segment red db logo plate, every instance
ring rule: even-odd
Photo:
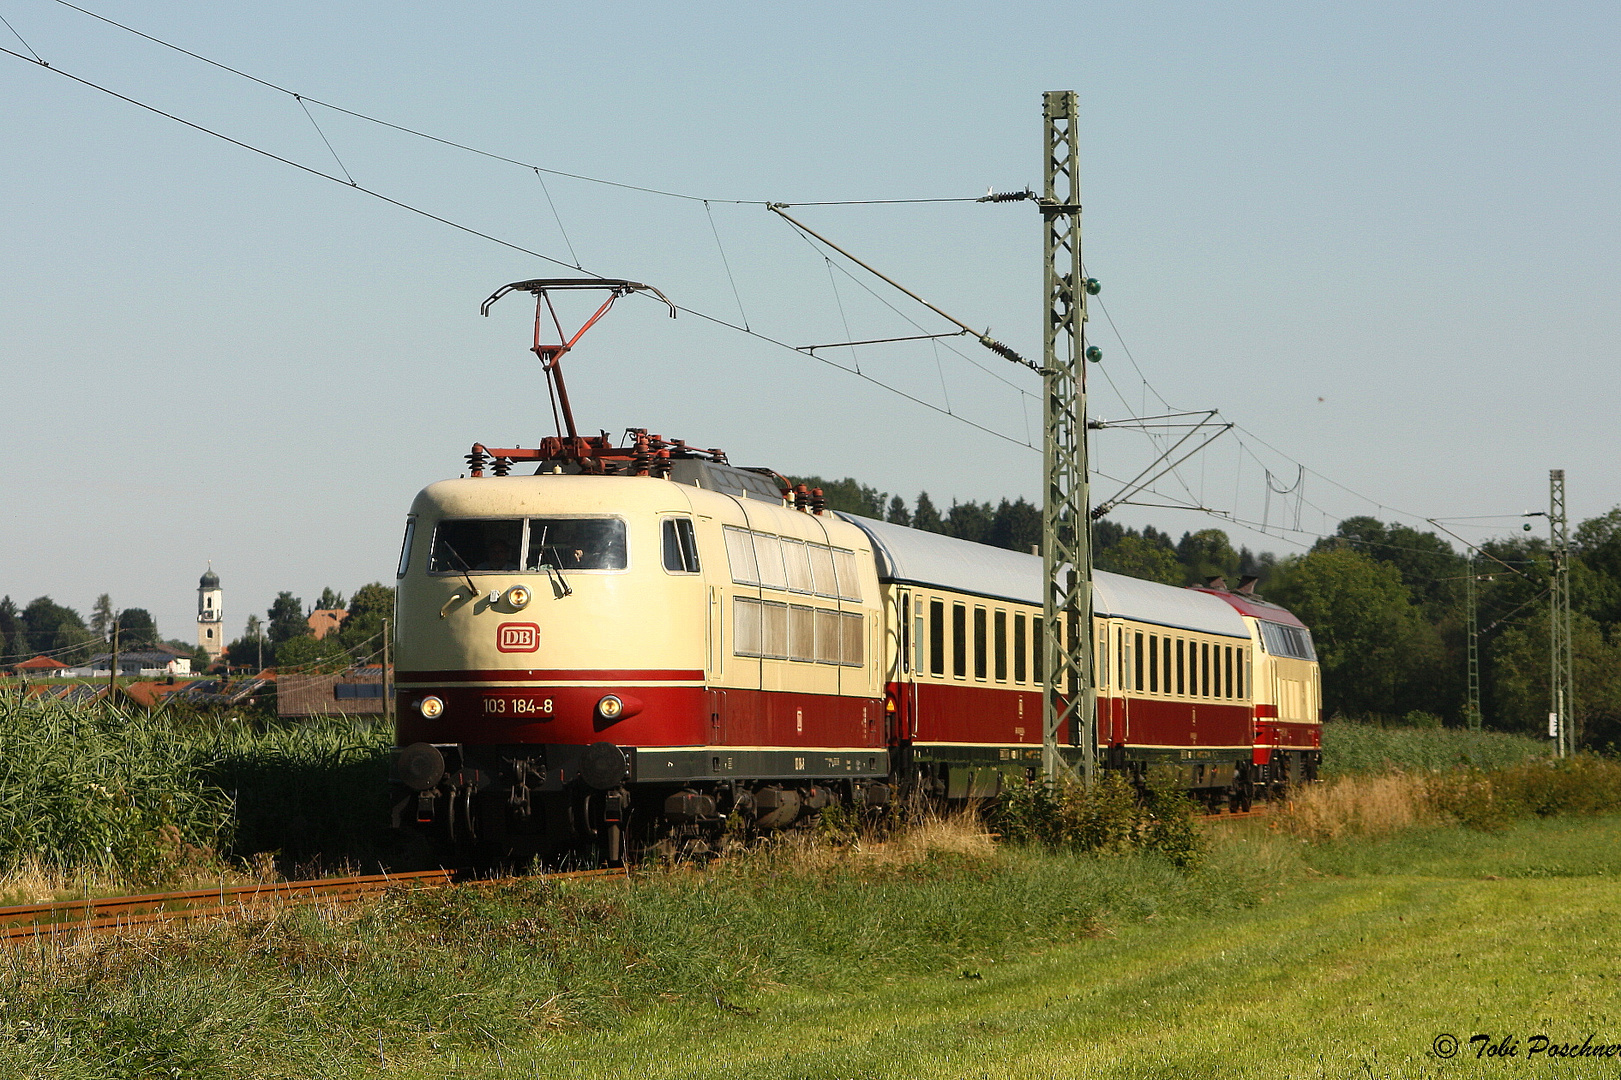
[[[540,644],[540,628],[535,623],[501,623],[497,629],[497,650],[506,653],[532,653],[538,651]]]

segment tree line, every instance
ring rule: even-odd
[[[110,652],[115,638],[121,652],[164,644],[199,662],[207,657],[194,644],[183,640],[162,638],[152,615],[144,608],[127,608],[116,611],[108,593],[98,596],[88,620],[76,609],[59,604],[46,594],[19,608],[9,595],[0,598],[0,666],[10,666],[43,654],[70,666],[82,665],[95,656]]]
[[[1311,628],[1322,667],[1325,710],[1329,716],[1426,725],[1464,723],[1467,708],[1468,584],[1474,578],[1484,727],[1545,736],[1549,706],[1549,587],[1552,564],[1549,540],[1522,532],[1484,542],[1472,561],[1440,534],[1364,516],[1349,518],[1305,551],[1282,556],[1233,546],[1225,531],[1215,528],[1184,532],[1179,539],[1150,525],[1137,530],[1103,518],[1093,524],[1094,563],[1099,569],[1178,586],[1201,585],[1219,576],[1229,588],[1254,575],[1257,592],[1291,610]],[[1572,534],[1570,568],[1577,733],[1584,744],[1598,749],[1621,743],[1621,506],[1577,525]],[[828,480],[814,476],[790,479],[822,490],[830,508],[1018,551],[1040,551],[1041,509],[1022,499],[953,503],[943,511],[923,492],[913,502],[850,479]]]
[[[347,602],[342,594],[328,587],[310,609],[290,591],[279,592],[261,620],[256,614],[248,617],[243,635],[226,646],[224,664],[233,671],[267,667],[329,670],[366,662],[379,663],[384,619],[392,619],[395,589],[376,582],[361,586]],[[316,638],[308,620],[315,610],[341,610],[347,613],[337,630]]]

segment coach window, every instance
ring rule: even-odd
[[[1241,698],[1245,697],[1246,671],[1248,664],[1248,650],[1240,646],[1235,664],[1235,669],[1237,681],[1236,688],[1236,697]]]
[[[666,571],[673,573],[698,573],[700,569],[692,520],[685,518],[666,518],[662,524],[662,544],[663,564]]]
[[[436,529],[429,572],[439,574],[458,574],[471,571],[518,571],[523,523],[521,519],[442,520]]]
[[[967,622],[966,607],[961,604],[953,604],[952,620],[953,673],[956,678],[965,678],[967,673]]]
[[[925,669],[924,656],[925,624],[922,603],[919,599],[915,614],[915,645],[916,651],[915,670],[920,673]]]
[[[1176,694],[1181,695],[1185,694],[1185,669],[1184,662],[1185,640],[1177,637],[1175,644]]]
[[[1040,617],[1031,616],[1031,678],[1033,683],[1045,683],[1045,673],[1044,630],[1043,621]]]
[[[993,623],[994,632],[993,639],[994,676],[997,682],[1006,682],[1008,677],[1007,650],[1007,611],[998,609],[994,614]]]
[[[1013,659],[1014,679],[1015,683],[1024,683],[1027,669],[1027,632],[1026,617],[1024,613],[1020,612],[1014,615],[1013,646]]]
[[[911,632],[910,599],[909,595],[903,595],[900,599],[900,607],[898,627],[899,635],[898,648],[900,669],[903,675],[910,672],[911,662],[910,640]]]
[[[974,610],[974,677],[982,682],[987,676],[987,610],[977,606]]]
[[[1209,666],[1209,656],[1210,648],[1208,642],[1200,642],[1196,651],[1200,658],[1197,668],[1197,677],[1194,681],[1194,693],[1200,696],[1209,696],[1210,687]]]
[[[945,646],[946,640],[945,607],[943,601],[931,600],[930,607],[929,644],[930,648],[930,670],[933,675],[943,677],[945,673]]]
[[[1108,633],[1106,626],[1098,636],[1094,661],[1094,669],[1097,673],[1097,682],[1100,687],[1107,687],[1109,683],[1109,670]]]
[[[1159,675],[1159,640],[1157,635],[1148,635],[1148,688],[1151,692],[1158,693],[1160,684]]]
[[[1145,688],[1144,673],[1144,635],[1140,632],[1135,632],[1133,642],[1134,676],[1133,689],[1140,691]]]
[[[1234,668],[1233,659],[1233,646],[1225,646],[1224,651],[1225,673],[1224,682],[1225,696],[1229,698],[1234,697],[1233,672]]]

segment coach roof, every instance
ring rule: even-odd
[[[940,588],[1033,605],[1043,604],[1043,560],[1039,557],[840,512],[838,516],[858,526],[872,539],[881,579]],[[1213,595],[1101,571],[1094,571],[1094,614],[1100,617],[1120,617],[1198,632],[1245,638],[1250,636],[1241,616],[1231,605]]]

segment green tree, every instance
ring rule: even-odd
[[[917,499],[912,517],[912,527],[929,532],[942,533],[946,531],[944,523],[937,509],[926,491],[920,493]]]
[[[1494,675],[1488,716],[1496,727],[1545,737],[1551,709],[1548,614],[1545,606],[1531,618],[1506,628],[1492,648]],[[1621,642],[1607,638],[1599,624],[1589,616],[1572,613],[1572,652],[1576,690],[1575,721],[1582,744],[1598,749],[1621,745]]]
[[[886,520],[891,523],[909,527],[912,523],[912,516],[903,498],[899,495],[894,495],[890,501],[886,516]]]
[[[93,607],[89,628],[97,637],[109,640],[115,617],[110,595],[103,593],[98,596]]]
[[[1103,555],[1095,557],[1096,566],[1100,569],[1136,578],[1171,585],[1182,585],[1184,576],[1183,568],[1170,548],[1135,535],[1125,535]]]
[[[1312,630],[1321,666],[1325,709],[1332,715],[1392,717],[1420,707],[1408,694],[1426,664],[1435,661],[1434,629],[1423,621],[1396,569],[1348,547],[1313,551],[1292,564],[1271,590],[1271,597],[1288,608]]]
[[[285,591],[279,593],[267,613],[269,622],[268,635],[270,642],[277,644],[295,637],[309,635],[310,631],[301,599],[294,596],[291,592]]]
[[[279,671],[290,668],[325,671],[340,670],[350,665],[350,656],[341,643],[332,634],[318,641],[311,634],[287,639],[278,644],[275,649],[275,664]]]
[[[988,505],[974,502],[958,503],[954,502],[946,517],[944,531],[949,535],[975,543],[990,543],[993,513]]]
[[[246,635],[228,644],[224,651],[224,662],[228,670],[239,671],[257,671],[266,666],[275,666],[275,648],[268,640],[261,636]]]
[[[114,622],[118,635],[118,645],[121,650],[153,645],[160,640],[154,618],[146,609],[130,608],[119,613]]]
[[[89,658],[93,651],[91,646],[100,642],[85,626],[82,618],[76,610],[56,604],[49,596],[41,596],[30,602],[17,617],[22,629],[25,649],[33,655],[50,653],[65,663],[79,663]]]
[[[342,594],[328,587],[323,589],[322,593],[315,606],[317,610],[340,610],[346,608],[346,601]]]
[[[1240,555],[1233,549],[1226,533],[1218,529],[1206,529],[1184,534],[1175,549],[1178,560],[1184,568],[1184,580],[1189,584],[1203,584],[1211,577],[1220,576],[1231,586],[1236,584],[1240,566]]]
[[[347,648],[356,649],[381,632],[384,619],[393,619],[395,596],[395,589],[377,582],[365,585],[355,592],[349,607],[349,616],[343,623],[337,639]],[[367,652],[358,653],[361,657],[381,647],[380,641],[372,643]]]
[[[1039,552],[1042,535],[1042,517],[1040,508],[1028,502],[1022,496],[1011,502],[1006,499],[1001,500],[997,508],[991,530],[990,542],[999,547],[1023,553]]]
[[[21,654],[26,650],[19,621],[19,612],[14,602],[7,595],[0,599],[0,664],[13,664],[29,658]]]

